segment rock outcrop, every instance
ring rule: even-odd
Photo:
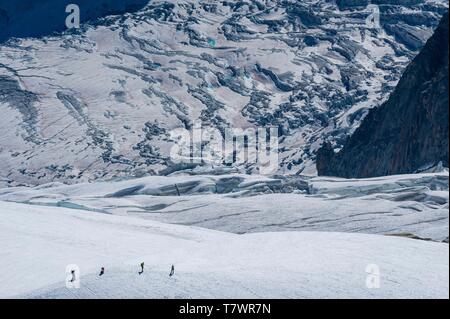
[[[449,125],[449,111],[448,107],[449,93],[449,71],[448,67],[449,51],[449,19],[446,13],[440,24],[421,52],[406,69],[396,88],[388,100],[381,106],[371,110],[360,126],[348,140],[340,152],[335,153],[330,143],[325,143],[318,153],[317,160],[317,167],[319,175],[337,176],[349,178],[370,177],[397,174],[409,173],[440,163],[448,167],[449,159],[449,137],[448,133]]]

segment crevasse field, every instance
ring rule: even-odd
[[[449,92],[440,73],[421,72],[435,64],[445,52],[427,44],[450,6],[446,0],[155,0],[77,1],[83,24],[74,29],[63,22],[69,17],[65,0],[0,0],[0,298],[449,298],[449,172],[440,152],[446,117],[438,102],[422,108],[432,99],[445,102]],[[389,118],[377,136],[384,141],[366,145],[376,150],[387,139],[415,142],[398,156],[380,160],[417,163],[417,167],[399,171],[419,174],[350,180],[315,176],[322,175],[323,153],[343,150],[372,110],[391,100],[411,101],[417,96],[409,92],[421,92],[412,108],[395,108],[397,117],[418,135],[403,134]],[[270,163],[253,156],[269,149],[248,135],[271,130],[279,163],[271,176],[259,176]],[[201,157],[214,142],[205,136],[212,129],[226,137],[231,130],[236,137],[225,139],[226,156],[212,167],[209,160]],[[422,138],[434,158],[409,159]],[[173,150],[187,148],[188,161],[178,162]],[[71,270],[77,270],[75,283],[79,288],[67,288]],[[411,62],[423,51],[433,63]],[[180,129],[192,138],[192,143],[181,138]],[[358,160],[375,163],[381,159],[364,157]],[[238,156],[238,149],[247,149],[247,156]],[[357,164],[356,159],[350,158],[349,166]],[[406,72],[409,83],[400,80]],[[141,262],[146,270],[139,276]],[[175,276],[168,276],[173,264]]]
[[[215,172],[200,175],[194,170],[188,173],[73,185],[54,183],[33,187],[8,187],[0,190],[0,298],[16,297],[21,298],[449,298],[448,191],[448,172],[404,175],[358,180],[316,177],[265,177],[234,174],[219,175]],[[65,286],[69,276],[65,268],[73,263],[80,268],[80,289],[70,289]],[[145,272],[138,276],[139,264],[145,261]],[[169,277],[170,265],[175,265],[175,276]],[[101,267],[107,268],[104,277],[97,276]]]

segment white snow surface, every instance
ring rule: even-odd
[[[336,178],[271,177],[235,174],[202,176],[179,175],[171,176],[155,176],[111,182],[71,185],[53,183],[32,188],[26,187],[6,188],[0,191],[0,200],[36,205],[64,207],[118,215],[134,216],[162,222],[196,226],[240,234],[257,232],[290,231],[296,230],[369,233],[373,234],[406,235],[439,241],[448,241],[449,200],[448,189],[448,172],[391,176],[379,178],[352,180]]]
[[[223,298],[448,298],[448,265],[449,253],[447,244],[428,242],[402,238],[357,234],[306,232],[291,232],[238,235],[199,228],[164,224],[131,217],[119,216],[69,209],[0,202],[0,236],[2,244],[0,254],[0,297],[49,298]],[[81,289],[65,289],[67,264],[77,264],[81,270]],[[380,270],[380,289],[366,288],[367,266],[376,264]],[[146,262],[146,272],[141,276],[137,275],[140,261]],[[176,274],[172,279],[167,276],[171,264],[175,264]],[[107,268],[104,277],[96,276],[101,265]]]
[[[448,172],[355,180],[346,180],[334,178],[270,177],[235,175],[216,176],[174,175],[76,185],[53,183],[36,187],[11,187],[0,190],[0,298],[18,297],[23,298],[449,298],[449,252],[448,239]],[[81,289],[66,289],[66,267],[74,263],[81,268]],[[368,271],[375,266],[379,269],[380,288],[367,289]],[[143,260],[147,270],[140,277],[137,273]],[[176,270],[174,278],[167,275],[173,263]],[[101,267],[107,268],[104,277],[97,276]]]

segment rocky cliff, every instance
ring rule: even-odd
[[[449,51],[449,21],[447,12],[442,19],[440,24],[421,52],[406,69],[396,88],[388,100],[381,106],[371,110],[360,126],[348,140],[340,152],[334,153],[331,143],[325,143],[318,153],[317,160],[317,167],[319,175],[329,175],[349,178],[381,176],[395,174],[410,173],[442,162],[444,166],[448,166],[449,158],[448,148],[449,144],[449,111],[448,107],[449,91],[449,71],[448,67]]]

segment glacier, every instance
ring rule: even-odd
[[[410,2],[385,0],[376,1],[380,11],[380,26],[374,27],[365,21],[373,12],[364,5],[354,6],[345,1],[250,1],[162,1],[158,0],[135,12],[95,19],[83,24],[80,29],[36,38],[13,38],[0,45],[0,104],[3,120],[0,129],[0,177],[19,183],[36,185],[56,181],[75,183],[120,177],[159,174],[177,167],[170,158],[170,149],[175,143],[169,133],[176,128],[189,129],[196,120],[222,131],[227,128],[277,127],[280,137],[280,174],[316,175],[315,156],[323,141],[329,141],[337,151],[372,107],[380,105],[394,88],[402,72],[431,34],[449,5],[445,0],[419,0]],[[255,173],[254,165],[249,163],[240,166],[241,172]]]
[[[448,240],[449,209],[448,171],[357,180],[317,177],[256,176],[235,174],[201,175],[176,173],[172,176],[153,176],[112,181],[69,185],[55,182],[34,187],[20,186],[0,189],[0,298],[285,298],[448,298],[449,251]],[[81,288],[67,289],[65,268],[71,263],[81,268]],[[379,268],[380,287],[372,289],[365,284],[373,265]],[[141,277],[137,273],[143,260],[147,271]],[[168,275],[172,263],[176,269],[176,274],[172,279]],[[98,277],[99,267],[106,267],[106,275]]]
[[[313,178],[276,176],[272,177],[251,175],[228,174],[224,175],[199,175],[177,174],[170,176],[151,176],[138,179],[70,185],[50,184],[33,187],[11,187],[0,190],[0,201],[20,203],[37,206],[58,207],[115,215],[130,216],[167,223],[201,227],[239,234],[262,232],[297,231],[324,231],[362,233],[403,236],[448,243],[449,201],[448,172],[392,176],[381,178],[354,180],[318,177]]]
[[[317,176],[315,165],[316,152],[325,141],[337,152],[371,109],[383,103],[394,89],[404,70],[429,38],[448,7],[446,0],[302,0],[228,0],[152,0],[143,7],[120,7],[124,2],[112,1],[118,11],[97,11],[76,30],[58,30],[57,20],[49,21],[50,30],[36,28],[30,35],[13,24],[43,9],[32,5],[22,18],[15,16],[10,34],[1,33],[14,8],[12,2],[5,11],[0,0],[0,203],[0,298],[50,299],[95,298],[373,298],[449,298],[449,170],[441,166],[424,168],[413,174],[357,179]],[[191,130],[195,122],[218,130],[275,127],[279,134],[279,169],[271,175],[260,175],[254,163],[246,162],[231,166],[174,162],[169,153],[177,142],[171,133],[178,129]],[[67,269],[75,266],[80,269],[80,289],[67,288]],[[145,273],[138,275],[140,262],[145,262]],[[175,265],[175,277],[169,277],[170,266]],[[97,276],[102,266],[106,269],[104,276]],[[379,21],[374,16],[373,7],[379,11]],[[147,1],[131,0],[125,3],[142,3]]]
[[[238,298],[448,298],[448,265],[449,255],[448,244],[374,235],[326,232],[273,232],[239,235],[189,226],[171,225],[134,217],[113,215],[63,208],[19,204],[0,201],[0,236],[2,244],[0,252],[0,298]],[[80,289],[66,289],[66,267],[69,263],[78,265],[81,272]],[[366,287],[367,268],[376,264],[380,270],[380,286],[377,290]],[[146,265],[144,275],[138,276],[138,264],[144,260]],[[173,263],[176,268],[175,277],[169,278],[169,268]],[[105,276],[97,277],[100,267],[106,267]]]

